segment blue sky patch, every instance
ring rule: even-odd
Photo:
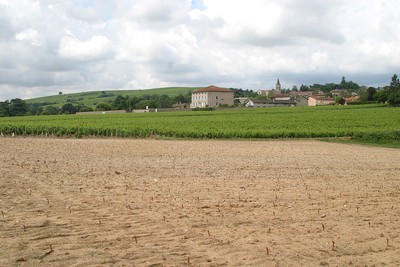
[[[194,9],[205,10],[206,8],[206,7],[203,2],[203,0],[192,0],[191,4],[191,8]]]

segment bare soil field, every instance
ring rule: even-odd
[[[329,143],[308,140],[288,141],[201,141],[117,139],[0,138],[0,266],[245,266],[400,266],[400,150],[396,149]]]

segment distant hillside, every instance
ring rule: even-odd
[[[113,101],[118,95],[125,96],[137,96],[137,97],[149,95],[167,95],[170,97],[174,97],[180,94],[185,95],[189,94],[193,90],[200,87],[169,87],[165,88],[159,88],[140,90],[115,90],[93,91],[84,92],[80,93],[66,94],[56,95],[43,97],[30,99],[26,99],[26,102],[32,104],[42,104],[43,107],[48,106],[60,107],[67,103],[71,103],[75,105],[82,105],[94,108],[97,104],[102,102],[109,103]]]

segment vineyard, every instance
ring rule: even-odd
[[[103,115],[82,115],[30,116],[6,118],[0,118],[0,130],[2,135],[31,135],[65,137],[88,137],[92,136],[105,137],[141,137],[158,136],[176,138],[220,138],[225,139],[240,138],[347,138],[372,143],[400,143],[400,108],[389,108],[376,105],[359,106],[300,107],[288,108],[254,109],[225,110],[219,111],[181,112],[133,114]]]

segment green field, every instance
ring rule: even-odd
[[[195,89],[194,87],[167,87],[165,88],[160,88],[141,90],[110,90],[85,92],[69,94],[65,94],[42,97],[38,98],[28,99],[25,101],[30,104],[43,104],[43,106],[49,106],[60,107],[67,103],[80,104],[84,105],[88,107],[95,107],[97,103],[104,102],[112,102],[118,95],[127,96],[133,97],[134,96],[138,97],[148,95],[168,95],[169,97],[173,97],[182,94],[184,95]]]
[[[400,145],[400,109],[384,107],[376,105],[366,105],[362,106],[337,106],[249,109],[191,112],[149,113],[139,114],[89,115],[28,116],[24,117],[0,118],[0,130],[3,135],[34,135],[55,136],[59,137],[68,136],[82,137],[86,136],[117,137],[143,137],[156,136],[170,138],[216,138],[220,139],[241,138],[256,139],[263,138],[349,138],[356,141],[380,144],[387,144],[396,146]]]

